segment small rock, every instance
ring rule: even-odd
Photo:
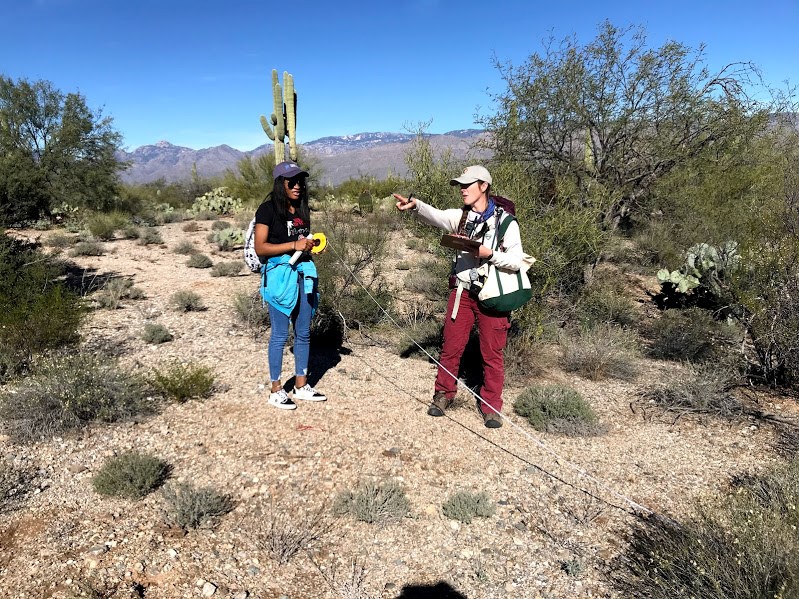
[[[87,470],[86,466],[82,464],[73,464],[68,467],[68,471],[73,474],[78,474],[83,472]]]
[[[174,548],[170,548],[167,552],[167,555],[172,559],[177,559],[178,555],[178,553]]]
[[[210,582],[206,582],[202,588],[202,595],[205,597],[210,597],[215,594],[217,588],[214,584]]]
[[[97,545],[92,547],[86,552],[94,556],[101,555],[107,551],[107,547],[104,545]]]
[[[249,596],[249,592],[245,590],[246,591],[241,591],[237,592],[232,595],[232,599],[247,599]]]
[[[398,457],[401,453],[401,452],[400,448],[394,447],[391,448],[383,451],[382,454],[385,457]]]

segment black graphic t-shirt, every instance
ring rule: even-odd
[[[262,203],[257,210],[255,216],[256,223],[266,225],[268,228],[267,242],[271,244],[278,244],[295,241],[301,238],[306,238],[310,236],[310,224],[295,214],[288,214],[289,219],[281,222],[276,215],[272,201],[269,200]]]

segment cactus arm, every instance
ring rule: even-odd
[[[296,125],[296,95],[294,85],[293,76],[287,72],[284,72],[285,95],[286,101],[285,109],[287,133],[289,140],[289,155],[291,160],[297,160]]]
[[[272,128],[269,122],[265,116],[261,115],[260,120],[262,127],[264,131],[270,140],[274,141],[274,133]]]

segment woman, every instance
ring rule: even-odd
[[[282,162],[273,169],[274,184],[272,193],[257,209],[255,219],[254,248],[259,257],[266,260],[261,290],[262,296],[269,305],[271,329],[268,351],[271,391],[268,402],[273,406],[282,409],[292,410],[297,407],[281,384],[283,352],[288,336],[290,322],[294,328],[295,382],[292,398],[309,401],[326,401],[326,396],[307,383],[310,341],[310,325],[318,300],[317,271],[309,253],[314,244],[310,231],[310,214],[306,182],[308,174],[294,162]],[[292,261],[295,252],[299,257]]]

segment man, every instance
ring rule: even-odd
[[[481,286],[481,265],[489,262],[497,267],[512,271],[519,271],[524,257],[518,223],[513,218],[499,244],[495,238],[499,224],[511,216],[499,207],[490,194],[492,177],[484,166],[474,165],[466,168],[460,176],[451,180],[449,184],[459,186],[464,208],[439,210],[418,199],[394,194],[400,211],[412,210],[423,222],[460,236],[454,241],[474,240],[461,244],[465,248],[457,250],[454,258],[439,367],[435,383],[433,399],[428,411],[430,416],[442,416],[452,404],[457,392],[457,376],[461,358],[476,320],[483,364],[483,383],[480,394],[485,402],[479,406],[486,428],[501,428],[502,391],[504,383],[504,349],[510,324],[509,314],[485,309],[478,302],[477,295]]]

